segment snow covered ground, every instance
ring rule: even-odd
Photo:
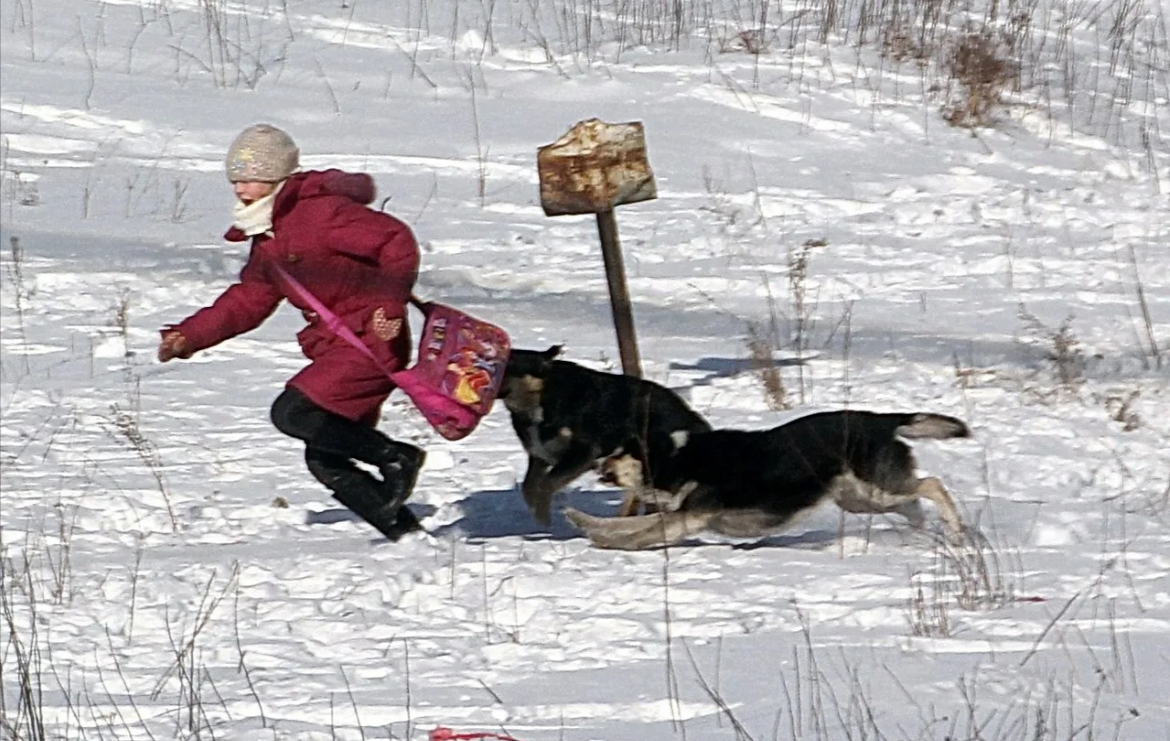
[[[1001,26],[1014,28],[1020,84],[1000,92],[993,127],[949,126],[963,91],[947,72],[945,45],[914,57],[922,38],[959,39],[962,9],[940,1],[940,21],[891,23],[896,4],[802,2],[392,2],[305,0],[14,0],[0,6],[2,266],[0,732],[4,739],[423,739],[437,726],[531,741],[1045,739],[1170,740],[1170,51],[1164,2],[1008,4]],[[960,548],[894,519],[843,516],[828,505],[788,533],[753,543],[706,537],[666,551],[622,553],[594,549],[558,515],[549,531],[532,522],[515,487],[526,462],[501,406],[465,441],[445,442],[396,394],[381,429],[426,447],[430,455],[411,503],[431,531],[389,546],[339,509],[305,471],[299,444],[280,436],[266,419],[269,403],[304,361],[294,340],[302,317],[284,307],[260,329],[180,363],[156,363],[157,329],[210,302],[238,273],[245,251],[220,241],[232,205],[221,156],[243,126],[269,120],[294,134],[307,167],[339,166],[373,173],[389,210],[411,223],[425,248],[419,292],[502,324],[522,348],[565,343],[567,359],[611,371],[620,366],[593,219],[543,216],[534,156],[579,119],[643,122],[660,197],[617,210],[645,375],[675,388],[716,425],[763,429],[810,409],[934,410],[968,420],[973,440],[916,444],[923,471],[942,478],[987,540]],[[620,495],[585,476],[560,501],[593,513],[612,513]],[[752,363],[751,339],[776,358],[785,405]]]

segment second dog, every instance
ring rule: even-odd
[[[758,431],[724,430],[675,435],[677,447],[673,454],[659,459],[654,480],[669,492],[663,498],[672,500],[664,512],[620,519],[595,517],[569,508],[565,516],[598,547],[632,550],[670,545],[707,530],[735,537],[757,537],[770,534],[790,524],[797,516],[829,498],[850,513],[900,513],[917,525],[923,522],[920,498],[935,502],[951,536],[958,537],[964,529],[954,502],[938,478],[917,478],[912,450],[897,437],[939,439],[970,436],[966,424],[950,416],[924,413],[882,414],[852,410],[816,413],[771,429]],[[637,467],[616,457],[605,462],[620,485],[637,489],[645,484],[628,473]]]

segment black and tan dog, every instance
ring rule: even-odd
[[[566,517],[598,547],[632,550],[672,545],[706,530],[734,537],[757,537],[774,533],[825,500],[834,500],[845,511],[861,513],[899,513],[918,526],[924,522],[920,498],[935,502],[951,536],[958,537],[964,529],[954,502],[938,478],[917,478],[911,447],[899,439],[940,439],[970,436],[968,426],[953,417],[924,413],[881,414],[862,411],[819,412],[764,431],[721,430],[677,435],[675,453],[658,459],[654,482],[675,496],[664,512],[617,519],[596,517],[566,508]],[[630,462],[614,458],[604,462],[622,486],[635,489],[643,485]]]
[[[603,460],[615,455],[637,463],[639,487],[629,487],[620,510],[621,515],[633,514],[639,507],[638,492],[653,490],[671,491],[670,485],[658,476],[658,461],[674,453],[675,445],[671,435],[709,431],[711,427],[674,392],[656,383],[630,376],[596,371],[571,362],[557,359],[562,347],[558,345],[543,351],[512,349],[499,397],[510,413],[513,427],[528,456],[528,465],[522,486],[523,497],[538,522],[549,524],[552,499],[557,492]],[[636,480],[632,474],[626,474],[626,480]]]

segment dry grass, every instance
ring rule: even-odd
[[[997,609],[1017,599],[1018,575],[1022,570],[1016,560],[1008,557],[977,530],[969,529],[960,543],[940,535],[932,538],[931,567],[911,573],[911,594],[906,606],[906,615],[913,635],[925,637],[950,637],[955,627],[951,613],[954,608],[970,612]]]
[[[747,345],[749,353],[749,361],[752,372],[756,374],[760,381],[768,407],[774,411],[788,409],[792,407],[780,370],[776,363],[774,355],[776,349],[768,334],[758,322],[749,322]]]
[[[1006,46],[995,39],[990,30],[966,30],[951,44],[942,60],[942,66],[953,85],[943,112],[944,119],[951,125],[970,128],[993,126],[997,121],[997,113],[1002,106],[1004,93],[1018,85],[1019,73],[1014,64],[1006,59]]]
[[[1083,383],[1088,360],[1080,348],[1080,343],[1072,329],[1073,315],[1069,315],[1054,329],[1020,306],[1019,316],[1033,342],[1040,350],[1043,359],[1047,364],[1060,391],[1073,391]]]

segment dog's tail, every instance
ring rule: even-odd
[[[944,415],[929,413],[918,413],[906,415],[895,431],[896,435],[909,439],[942,439],[971,436],[970,430],[964,422],[956,418]]]

